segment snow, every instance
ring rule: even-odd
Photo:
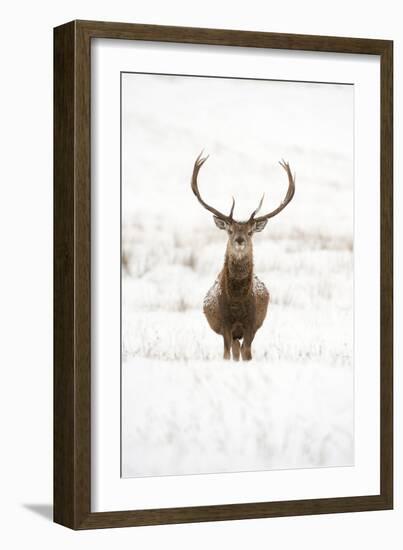
[[[269,362],[231,363],[218,360],[165,363],[157,360],[133,359],[125,362],[123,378],[123,476],[196,474],[201,473],[332,466],[348,466],[352,464],[353,442],[351,429],[352,391],[352,370],[351,366],[327,367],[313,361],[302,363]]]
[[[123,75],[122,222],[122,476],[174,475],[270,469],[345,466],[354,464],[353,323],[353,88],[349,86],[160,77],[147,75]],[[235,217],[244,220],[256,206],[264,190],[267,194],[261,212],[279,205],[287,187],[287,177],[277,161],[284,157],[297,174],[295,197],[282,213],[270,220],[263,232],[254,235],[254,270],[271,295],[266,319],[253,342],[253,362],[223,362],[223,339],[210,329],[203,314],[203,301],[222,267],[226,240],[225,232],[216,229],[211,215],[200,206],[190,189],[190,178],[194,161],[202,148],[211,155],[199,173],[199,188],[206,201],[227,213],[233,194],[236,198]]]
[[[222,290],[218,279],[216,279],[213,285],[209,290],[206,295],[203,301],[203,304],[204,308],[208,309],[209,307],[214,305],[217,301],[222,292]]]
[[[267,290],[265,286],[256,275],[254,275],[252,285],[252,294],[257,295],[264,295],[266,294]]]

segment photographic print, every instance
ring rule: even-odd
[[[393,509],[393,41],[385,40],[78,20],[54,28],[54,521],[73,530],[386,510]]]
[[[303,82],[122,72],[121,81],[121,477],[139,477],[327,467],[354,466],[353,273],[354,85],[339,83]]]

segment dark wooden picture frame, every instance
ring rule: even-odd
[[[393,214],[393,41],[300,35],[84,21],[73,21],[54,29],[54,339],[54,521],[74,529],[84,529],[254,518],[391,509],[393,505]],[[91,513],[91,394],[90,390],[91,374],[91,292],[90,277],[91,271],[90,228],[91,224],[90,121],[91,42],[92,38],[103,38],[280,49],[380,55],[381,73],[381,148],[380,152],[381,238],[381,335],[381,392],[380,493],[376,495],[272,502]]]

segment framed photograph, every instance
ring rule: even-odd
[[[72,21],[54,30],[54,521],[74,529],[82,529],[391,509],[393,505],[393,271],[392,210],[393,204],[392,41],[82,21]]]

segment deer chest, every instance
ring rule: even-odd
[[[224,315],[227,319],[233,323],[236,322],[245,322],[250,320],[253,318],[255,311],[255,305],[252,296],[249,296],[242,299],[234,299],[229,298],[225,299],[223,305]]]

